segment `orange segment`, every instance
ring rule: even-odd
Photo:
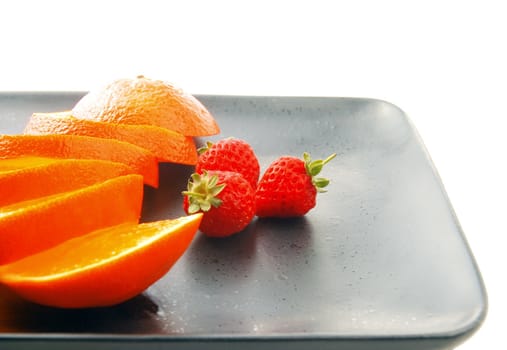
[[[31,157],[27,156],[25,157],[14,158],[8,159],[0,159],[0,173],[3,173],[21,169],[48,165],[51,163],[60,161],[56,158],[38,157]]]
[[[63,159],[27,157],[0,160],[0,207],[16,202],[23,201],[49,195],[78,189],[122,175],[133,174],[134,170],[125,164],[101,160],[81,159]]]
[[[143,193],[142,177],[136,174],[113,178],[109,180],[76,190],[16,203],[0,208],[0,265],[14,261],[54,246],[70,238],[82,235],[97,229],[126,222],[137,223],[140,216]]]
[[[97,159],[123,163],[133,168],[135,172],[144,176],[144,182],[149,185],[154,187],[158,187],[158,164],[154,155],[150,152],[137,146],[117,140],[75,135],[0,135],[0,159],[16,158],[24,156],[30,156],[75,159]]]
[[[25,129],[25,134],[67,134],[89,136],[114,139],[131,143],[150,151],[156,156],[159,161],[195,165],[197,161],[197,152],[195,144],[192,137],[184,136],[181,134],[167,129],[149,125],[130,125],[114,123],[109,123],[82,119],[78,119],[72,116],[71,111],[48,113],[37,113],[33,114]]]
[[[0,268],[0,281],[25,298],[34,302],[50,306],[69,308],[108,306],[123,302],[142,292],[166,273],[187,249],[199,226],[203,214],[196,214],[172,220],[167,220],[136,225],[126,224],[101,229],[83,236],[69,240],[57,246]]]
[[[178,132],[186,136],[206,136],[220,133],[218,125],[211,114],[196,98],[165,82],[158,80],[153,80],[140,76],[134,79],[119,79],[102,88],[90,92],[81,99],[73,108],[73,114],[76,118],[123,124],[148,125],[154,125]]]

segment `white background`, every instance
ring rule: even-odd
[[[507,116],[507,55],[506,51],[507,13],[501,1],[228,1],[180,1],[176,2],[132,1],[46,1],[8,1],[0,3],[0,90],[87,90],[116,78],[143,75],[172,82],[191,93],[218,94],[355,96],[385,99],[401,107],[411,118],[421,135],[438,169],[484,278],[488,290],[490,307],[485,324],[460,350],[503,348],[507,289],[504,285],[507,255],[503,244],[505,235],[506,161],[505,120]]]

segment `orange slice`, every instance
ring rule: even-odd
[[[123,163],[134,169],[135,173],[143,175],[145,183],[153,187],[158,187],[158,163],[155,156],[150,152],[137,146],[117,140],[75,135],[0,135],[0,159],[16,158],[24,156],[30,156],[73,159],[97,159]]]
[[[14,170],[18,170],[22,169],[49,165],[49,164],[58,162],[60,159],[56,158],[36,157],[31,157],[27,156],[27,157],[12,158],[6,159],[0,159],[0,173],[4,173],[9,172]]]
[[[0,207],[13,203],[73,190],[81,188],[119,176],[134,173],[134,170],[125,164],[101,160],[81,159],[63,159],[32,157],[22,157],[11,159],[0,159]]]
[[[197,161],[197,151],[193,138],[181,134],[167,129],[149,125],[131,125],[114,123],[110,123],[74,118],[71,111],[63,111],[65,112],[47,113],[36,113],[32,115],[25,129],[25,134],[67,134],[89,136],[114,139],[131,143],[151,151],[157,158],[160,162],[169,162],[192,165],[195,165]]]
[[[123,302],[141,293],[164,275],[183,254],[191,242],[199,226],[203,214],[196,214],[172,220],[167,220],[136,225],[126,224],[101,229],[83,236],[69,240],[50,249],[4,266],[0,267],[0,282],[6,285],[26,299],[44,305],[67,308],[76,308],[109,306]]]
[[[178,132],[186,136],[206,136],[220,133],[218,125],[209,111],[193,96],[163,81],[149,79],[139,75],[136,79],[122,79],[116,80],[101,88],[91,91],[80,100],[73,108],[73,114],[76,118],[93,120],[114,123],[142,125],[154,125]]]
[[[135,174],[118,177],[76,190],[16,203],[0,208],[0,265],[14,261],[54,246],[70,238],[82,235],[97,229],[126,222],[137,223],[139,219],[142,205],[143,189],[142,176]]]

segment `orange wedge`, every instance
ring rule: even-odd
[[[158,163],[155,156],[150,152],[137,146],[117,140],[75,135],[0,135],[0,159],[16,158],[24,156],[50,157],[52,158],[97,159],[123,163],[134,169],[135,173],[143,175],[145,183],[153,187],[158,187]]]
[[[45,166],[57,162],[61,159],[56,158],[36,157],[31,157],[27,156],[27,157],[12,158],[6,159],[0,159],[0,173],[5,173],[16,170],[41,166]]]
[[[141,293],[165,274],[188,248],[200,224],[202,213],[171,220],[146,223],[137,225],[125,224],[101,229],[83,236],[69,240],[48,250],[0,267],[0,282],[6,285],[21,296],[29,300],[43,305],[66,308],[76,308],[109,306],[123,302]]]
[[[63,159],[32,157],[22,157],[11,159],[0,159],[0,207],[13,203],[73,190],[81,188],[119,176],[134,173],[133,169],[125,164],[101,160],[81,159]]]
[[[120,79],[112,82],[106,86],[89,92],[73,107],[73,114],[76,118],[123,124],[146,125],[154,125],[178,132],[186,136],[206,136],[220,133],[218,125],[211,114],[196,98],[165,82],[146,78],[142,76],[132,79]]]
[[[150,151],[157,157],[158,161],[184,164],[195,165],[197,161],[197,151],[193,138],[181,134],[167,129],[149,125],[132,125],[113,123],[109,123],[82,119],[78,119],[72,116],[71,111],[63,111],[65,112],[47,113],[34,113],[30,119],[25,129],[25,134],[65,134],[89,136],[114,139],[131,143]]]
[[[139,219],[142,205],[143,189],[142,176],[135,174],[118,177],[76,190],[16,203],[0,208],[0,265],[14,261],[54,246],[70,238],[82,235],[97,229],[126,222],[137,223]]]

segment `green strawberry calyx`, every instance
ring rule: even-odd
[[[188,182],[187,191],[183,191],[182,194],[188,197],[189,204],[188,209],[189,214],[193,214],[201,211],[205,212],[209,211],[212,207],[218,208],[223,202],[216,196],[225,188],[226,184],[218,184],[218,176],[214,175],[210,175],[204,170],[202,175],[197,173],[192,174]]]
[[[198,155],[200,155],[204,153],[210,149],[213,145],[213,143],[209,141],[208,140],[204,146],[198,148],[197,151]]]
[[[199,155],[201,155],[209,150],[214,144],[214,143],[210,141],[206,141],[205,145],[202,146],[197,149],[198,156]],[[221,140],[223,141],[232,140],[235,138],[233,137],[228,137],[224,139]]]
[[[305,168],[309,176],[311,177],[313,185],[316,187],[317,191],[322,193],[327,191],[323,189],[331,182],[328,179],[320,177],[316,177],[322,170],[325,164],[326,164],[334,158],[336,157],[336,153],[332,154],[323,160],[320,159],[316,160],[312,160],[308,152],[303,152],[303,159],[305,164]]]

